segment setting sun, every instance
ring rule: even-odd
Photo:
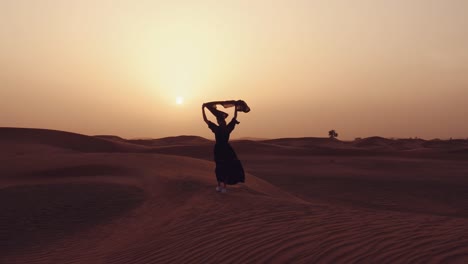
[[[182,105],[184,102],[184,98],[180,96],[176,97],[176,104],[178,105]]]

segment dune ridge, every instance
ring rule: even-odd
[[[83,135],[74,133],[55,130],[26,128],[4,128],[0,128],[0,143],[8,143],[37,144],[46,145],[83,152],[127,152],[138,151],[142,150],[138,146],[124,142],[118,142],[111,140]]]
[[[286,138],[262,140],[233,140],[232,145],[242,151],[260,155],[267,153],[273,153],[286,156],[387,156],[399,156],[419,158],[437,158],[460,159],[467,158],[468,140],[460,139],[449,140],[397,139],[388,139],[380,137],[372,137],[347,141],[341,141],[337,139],[305,137],[307,138]],[[124,139],[120,137],[111,135],[87,136],[75,133],[54,130],[21,128],[10,128],[0,127],[0,144],[6,145],[16,143],[30,146],[33,144],[53,147],[82,152],[113,152],[154,153],[181,155],[206,159],[212,159],[208,150],[212,147],[213,141],[197,136],[179,136],[156,139]]]

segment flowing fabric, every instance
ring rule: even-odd
[[[242,100],[232,100],[228,101],[224,101],[220,103],[224,108],[236,107],[236,110],[239,111],[247,113],[250,112],[250,109],[246,102]]]
[[[227,101],[217,101],[206,103],[206,106],[211,113],[218,118],[222,118],[224,119],[228,117],[229,116],[227,113],[217,109],[217,105],[221,105],[225,108],[235,107],[237,111],[243,112],[246,113],[250,112],[250,108],[245,101],[241,100],[229,100]]]

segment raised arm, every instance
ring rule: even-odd
[[[233,131],[236,125],[240,123],[241,122],[237,121],[237,109],[236,111],[235,109],[234,116],[231,121],[227,126],[228,127],[228,131],[231,132]]]
[[[210,124],[207,122],[209,122],[208,118],[207,118],[205,110],[206,104],[203,104],[202,106],[202,110],[203,118],[205,122],[205,123]]]
[[[234,115],[233,119],[237,121],[238,112],[236,107],[235,109],[234,114]]]

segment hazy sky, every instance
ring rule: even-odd
[[[238,117],[241,122],[232,137],[277,137],[326,136],[329,129],[336,129],[343,140],[369,136],[441,138],[454,137],[468,137],[468,0],[326,0],[320,1],[306,0],[192,1],[119,0],[111,1],[85,0],[0,0],[0,126],[37,127],[64,130],[87,134],[113,134],[125,137],[160,137],[186,134],[212,137],[201,116],[201,103],[212,100],[244,99],[253,110]],[[175,104],[178,96],[185,98],[182,105]]]

